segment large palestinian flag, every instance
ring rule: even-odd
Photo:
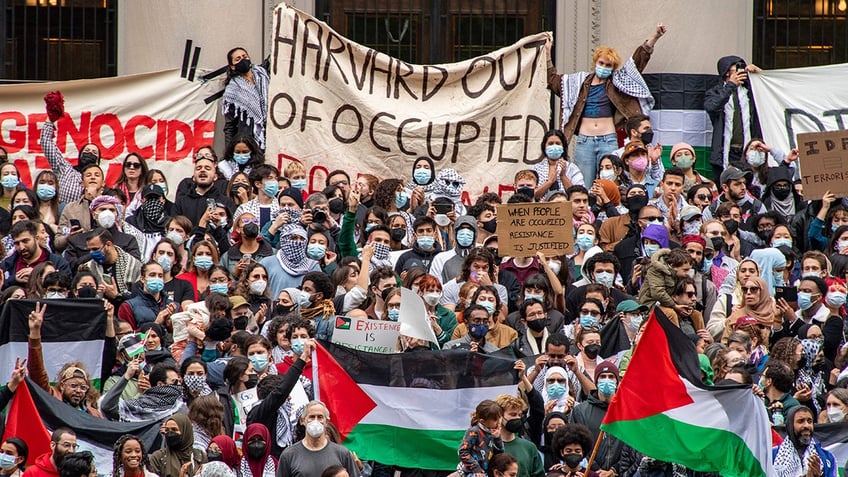
[[[48,393],[26,377],[26,381],[19,386],[7,411],[6,427],[3,439],[14,436],[20,437],[28,444],[29,454],[27,465],[32,465],[37,457],[50,451],[50,435],[57,427],[68,427],[75,431],[78,446],[77,451],[89,450],[94,454],[96,467],[100,473],[108,473],[112,468],[113,445],[122,434],[133,434],[141,439],[150,453],[158,448],[160,421],[154,421],[130,423],[110,421],[92,416],[71,407]]]
[[[618,438],[642,453],[659,460],[678,463],[696,471],[719,472],[724,476],[772,476],[771,447],[771,430],[763,403],[750,391],[750,386],[712,387],[703,385],[694,344],[656,307],[642,335],[618,392],[614,395],[600,429]]]
[[[470,425],[471,414],[480,400],[495,399],[499,394],[516,394],[517,372],[513,369],[515,360],[463,351],[424,351],[385,355],[362,352],[322,341],[316,351],[313,369],[316,394],[329,408],[331,420],[341,433],[344,445],[364,460],[373,460],[387,465],[436,470],[455,470],[458,460],[457,451],[465,431]]]
[[[63,300],[8,300],[0,316],[0,376],[6,378],[11,375],[16,358],[26,358],[28,354],[28,316],[38,302],[46,304],[45,314],[41,332],[45,368],[51,381],[55,380],[64,364],[69,362],[78,361],[82,362],[98,388],[102,370],[106,315],[102,300],[95,299]]]

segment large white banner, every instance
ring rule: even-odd
[[[203,83],[182,78],[179,69],[159,72],[98,79],[0,86],[0,143],[18,167],[23,182],[29,187],[38,170],[50,168],[38,142],[43,123],[47,121],[43,97],[47,92],[59,90],[64,95],[66,116],[57,121],[56,141],[60,150],[74,164],[82,147],[89,142],[97,144],[102,152],[101,166],[107,174],[107,184],[112,184],[120,174],[123,158],[130,152],[137,152],[146,159],[150,168],[160,169],[168,176],[170,196],[182,178],[192,174],[192,157],[196,148],[213,143],[217,100],[206,104],[203,100],[223,87],[221,79]]]
[[[751,81],[757,109],[765,140],[768,145],[787,152],[796,146],[796,135],[800,133],[838,130],[845,129],[848,121],[848,89],[844,80],[848,75],[848,63],[814,67],[766,71],[749,75]]]
[[[525,37],[516,44],[476,58],[458,63],[437,65],[413,65],[348,40],[309,15],[283,4],[276,8],[272,36],[267,155],[278,159],[284,167],[288,160],[302,161],[309,172],[310,190],[322,189],[327,172],[339,168],[352,174],[372,173],[382,178],[411,179],[413,161],[420,156],[432,157],[438,169],[456,168],[467,181],[466,191],[475,196],[487,189],[498,193],[501,185],[512,185],[514,173],[538,163],[542,159],[541,141],[550,119],[550,95],[547,89],[545,42],[548,32]]]

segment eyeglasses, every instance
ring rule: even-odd
[[[704,201],[711,200],[711,196],[704,194],[699,194],[695,196],[696,199]]]
[[[750,287],[742,286],[741,289],[743,293],[743,294],[754,293],[759,293],[761,287],[755,286]]]
[[[66,385],[72,390],[80,390],[85,393],[86,392],[91,388],[88,385],[84,384],[74,383],[70,383]]]
[[[124,167],[128,169],[141,169],[141,163],[137,162],[124,162]]]

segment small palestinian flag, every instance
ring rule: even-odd
[[[338,329],[346,330],[350,329],[351,323],[351,322],[350,318],[345,317],[341,316],[337,316],[336,319],[336,324],[335,328]]]

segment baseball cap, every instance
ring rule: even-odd
[[[688,221],[695,217],[699,217],[702,216],[702,211],[696,206],[688,205],[683,207],[680,213],[680,217],[685,221]]]
[[[156,185],[151,184],[144,187],[141,192],[141,198],[145,198],[149,196],[154,195],[161,197],[164,197],[164,193],[160,187]]]
[[[634,300],[624,300],[618,304],[616,308],[616,312],[622,313],[627,313],[637,311],[647,311],[648,307],[639,303]]]
[[[728,168],[723,171],[720,176],[720,184],[726,184],[730,181],[746,178],[750,173],[742,170],[734,166],[728,166]]]
[[[250,304],[246,300],[243,296],[239,295],[235,295],[228,298],[232,307],[232,309],[233,309]]]

